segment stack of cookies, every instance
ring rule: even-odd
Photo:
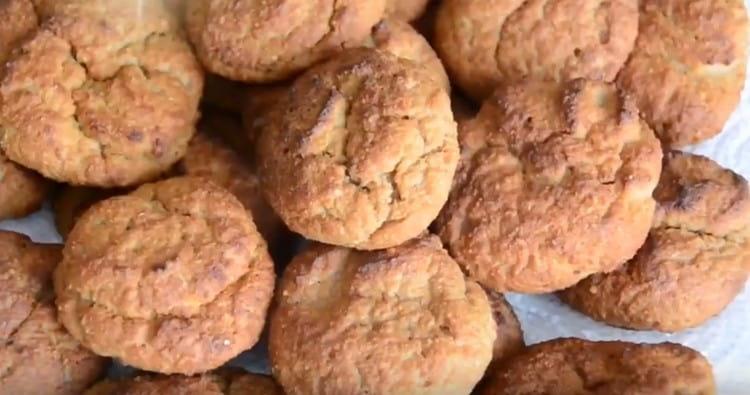
[[[63,246],[36,244],[23,235],[0,231],[0,394],[562,394],[714,394],[712,366],[699,352],[677,344],[641,344],[560,339],[525,347],[521,326],[502,293],[557,293],[565,303],[594,319],[622,328],[671,332],[697,327],[719,314],[743,288],[750,273],[750,192],[747,180],[707,158],[676,150],[717,135],[738,103],[746,76],[748,18],[742,0],[442,0],[151,0],[0,0],[0,195],[0,219],[24,217],[51,198]],[[226,363],[258,343],[267,332],[271,377],[228,368]],[[133,378],[105,378],[110,360],[139,369]]]

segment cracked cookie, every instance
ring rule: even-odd
[[[282,240],[286,232],[285,226],[281,220],[267,203],[260,189],[259,180],[254,167],[248,159],[243,157],[216,136],[216,131],[210,128],[216,126],[223,127],[210,119],[214,115],[207,115],[199,124],[199,133],[194,136],[182,161],[180,167],[184,175],[203,177],[211,180],[235,195],[238,199],[249,212],[260,233],[269,244],[276,245]],[[222,126],[235,129],[224,133],[241,133],[241,127],[238,120],[236,125],[226,124]]]
[[[632,51],[638,32],[638,0],[444,0],[439,8],[435,28],[435,47],[455,81],[468,95],[479,101],[489,96],[497,86],[518,82],[526,78],[556,81],[584,78],[612,82]]]
[[[523,350],[525,346],[522,330],[519,322],[512,308],[503,295],[493,291],[485,290],[489,301],[496,326],[496,331],[497,335],[493,348],[493,363],[506,359],[517,354]]]
[[[661,180],[654,194],[658,205],[656,219],[647,241],[632,261],[612,273],[593,275],[561,293],[562,299],[578,310],[593,318],[615,326],[642,330],[677,331],[698,326],[722,311],[743,288],[750,273],[750,197],[747,180],[707,158],[685,153],[671,152],[666,155]]]
[[[385,0],[274,0],[261,2],[252,0],[192,0],[187,5],[187,31],[199,58],[208,70],[233,80],[249,82],[266,82],[281,81],[292,77],[306,68],[339,52],[346,47],[359,46],[376,23],[382,19],[385,11]]]
[[[104,380],[98,383],[84,393],[84,395],[283,395],[282,391],[272,378],[262,375],[246,373],[237,373],[227,374],[220,372],[196,376],[139,376],[131,379],[121,380]]]
[[[458,159],[458,144],[448,94],[430,75],[413,63],[377,50],[355,49],[312,69],[295,82],[278,109],[281,115],[276,122],[268,124],[261,137],[258,148],[261,185],[270,204],[291,229],[313,240],[360,249],[379,249],[397,245],[421,234],[436,216],[447,198]]]
[[[104,372],[106,361],[85,349],[69,335],[57,321],[51,279],[55,267],[60,260],[61,246],[36,244],[24,235],[0,230],[0,395],[36,394],[55,395],[78,395]]]
[[[748,52],[748,17],[744,2],[740,0],[700,0],[694,1],[672,0],[640,0],[640,32],[631,56],[618,78],[618,83],[633,94],[644,116],[666,146],[681,147],[708,139],[719,133],[739,102],[742,89],[744,85]]]
[[[9,59],[0,86],[0,145],[10,159],[55,180],[77,185],[108,187],[132,185],[155,178],[182,157],[193,133],[203,81],[202,72],[188,44],[179,36],[173,19],[159,1],[133,2],[107,0],[37,0],[37,11],[45,21]]]
[[[711,364],[699,352],[678,344],[664,343],[651,345],[622,342],[596,342],[579,339],[568,338],[548,341],[531,346],[523,353],[499,365],[488,373],[488,381],[482,385],[479,395],[533,395],[544,394],[567,395],[592,394],[687,394],[714,395],[716,391]]]
[[[386,0],[386,17],[403,20],[409,22],[417,19],[424,14],[429,4],[430,0]]]
[[[263,327],[274,286],[273,265],[265,243],[241,203],[232,195],[209,180],[191,177],[178,177],[140,187],[132,193],[102,201],[85,212],[69,235],[63,254],[64,258],[54,274],[59,319],[75,338],[99,355],[112,356],[133,367],[163,373],[193,374],[214,369],[256,343]]]
[[[284,272],[270,326],[269,349],[273,373],[287,394],[468,394],[480,379],[492,357],[496,328],[486,294],[478,284],[465,278],[459,267],[442,247],[437,236],[425,235],[394,248],[372,252],[315,244],[294,259]]]
[[[449,201],[436,221],[435,228],[452,255],[470,276],[488,288],[500,292],[544,293],[566,288],[593,273],[611,271],[632,257],[645,240],[655,211],[655,201],[651,195],[657,184],[661,167],[662,151],[654,133],[639,116],[633,100],[610,84],[579,79],[565,83],[531,81],[501,88],[485,102],[476,118],[462,123],[459,133],[462,156]]]

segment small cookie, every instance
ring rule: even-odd
[[[206,123],[201,123],[199,127],[200,132],[194,136],[181,163],[181,170],[185,175],[203,177],[211,180],[235,195],[238,199],[249,212],[260,233],[268,243],[275,245],[282,240],[285,233],[285,226],[281,220],[267,203],[261,191],[257,174],[249,160],[242,157],[225,143],[213,134],[214,130],[208,130]],[[241,130],[240,126],[236,125],[235,129]],[[209,127],[211,121],[206,119]]]
[[[102,189],[83,187],[66,186],[57,196],[53,202],[53,206],[55,225],[58,232],[65,239],[83,213],[94,204],[100,201],[125,192],[124,190],[114,189]]]
[[[106,361],[85,349],[68,334],[57,320],[51,283],[53,270],[60,260],[61,246],[36,244],[24,235],[0,230],[0,395],[36,394],[55,395],[78,395],[104,372]]]
[[[115,357],[136,368],[164,373],[194,374],[216,368],[256,343],[263,327],[274,286],[273,264],[268,254],[266,245],[243,206],[235,197],[209,180],[189,177],[180,177],[142,186],[131,194],[111,198],[94,205],[79,219],[68,238],[64,252],[64,258],[55,273],[55,286],[60,319],[73,336],[98,354]]]
[[[667,147],[680,147],[697,143],[718,134],[738,104],[745,79],[748,50],[748,17],[744,2],[740,0],[640,0],[640,32],[633,53],[618,79],[620,85],[634,95],[643,115]]]
[[[383,18],[386,0],[275,0],[259,2],[252,0],[192,0],[187,5],[187,30],[198,56],[209,71],[233,80],[261,83],[285,80],[346,47],[358,46],[367,36],[374,25]]]
[[[30,170],[24,168],[10,161],[0,150],[0,220],[23,217],[36,211],[41,207],[52,187],[52,183],[42,177],[38,174]]]
[[[458,144],[448,96],[443,88],[417,65],[381,51],[358,49],[342,53],[339,57],[312,69],[297,80],[278,109],[281,115],[264,130],[259,145],[259,170],[262,186],[270,204],[291,229],[313,240],[361,249],[376,249],[394,246],[421,234],[436,216],[447,198],[458,157]]]
[[[243,373],[226,374],[220,372],[191,377],[175,375],[171,376],[139,376],[131,379],[121,380],[104,380],[98,383],[85,392],[84,395],[283,395],[281,388],[269,377],[255,374]]]
[[[435,29],[435,46],[457,84],[475,100],[480,101],[489,96],[497,86],[517,82],[524,78],[557,81],[585,78],[609,82],[613,81],[631,53],[638,33],[638,0],[518,0],[498,1],[476,0],[444,0],[438,11]]]
[[[458,266],[442,247],[437,237],[425,235],[394,248],[372,252],[366,252],[317,244],[294,259],[286,269],[280,284],[276,308],[271,318],[269,348],[273,374],[288,394],[468,394],[480,379],[492,357],[496,328],[486,294],[479,285],[466,279]]]
[[[485,290],[490,304],[496,326],[496,330],[497,336],[493,348],[493,356],[492,361],[495,363],[513,356],[521,352],[525,346],[521,326],[512,308],[503,295],[493,291]]]
[[[658,203],[657,218],[647,241],[633,260],[612,273],[593,275],[561,294],[563,300],[589,316],[614,326],[644,330],[677,331],[698,326],[719,313],[741,292],[750,273],[750,197],[747,180],[707,158],[686,153],[672,152],[666,155],[661,181],[654,194]]]
[[[122,1],[38,0],[37,11],[49,20],[27,39],[8,61],[0,86],[0,145],[10,159],[49,178],[77,185],[108,187],[132,185],[155,178],[182,157],[193,133],[203,81],[202,72],[189,46],[178,34],[173,20],[160,1],[132,2]]]
[[[386,0],[386,16],[390,18],[403,20],[408,22],[418,19],[426,10],[430,1],[431,0]]]
[[[670,343],[654,344],[638,344],[623,342],[596,342],[579,339],[569,338],[553,340],[531,346],[523,353],[494,368],[488,374],[488,380],[483,385],[479,395],[533,395],[544,394],[567,395],[594,394],[690,394],[713,395],[716,391],[711,364],[700,353],[682,345]]]
[[[533,81],[501,88],[485,102],[477,117],[461,124],[460,134],[462,158],[449,201],[436,222],[436,229],[452,255],[471,277],[490,289],[500,292],[544,293],[567,288],[592,273],[611,271],[633,256],[646,239],[655,209],[655,202],[651,195],[658,182],[662,155],[659,142],[644,121],[640,119],[634,101],[610,84],[583,80],[576,80],[563,84]]]

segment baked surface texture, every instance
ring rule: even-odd
[[[697,143],[718,134],[738,104],[745,79],[748,50],[748,15],[742,0],[698,1],[663,0],[640,0],[640,33],[633,52],[618,79],[620,85],[634,95],[643,115],[667,147],[680,147]]]
[[[67,333],[57,320],[51,283],[51,276],[61,257],[61,246],[35,244],[27,236],[0,230],[0,395],[34,394],[57,395],[78,395],[104,372],[106,361],[85,349]]]
[[[437,215],[448,195],[458,158],[458,144],[448,94],[430,75],[411,62],[380,51],[357,48],[310,70],[294,83],[278,110],[281,116],[264,130],[258,148],[261,183],[269,203],[291,229],[313,240],[361,249],[376,249],[394,246],[419,235]]]
[[[189,36],[201,61],[209,71],[234,80],[249,82],[269,82],[285,80],[318,62],[326,59],[339,52],[342,48],[359,46],[369,34],[372,27],[383,18],[385,10],[385,0],[276,0],[265,1],[244,0],[194,0],[187,3],[186,25]]]
[[[667,343],[651,345],[620,342],[595,342],[571,338],[548,341],[531,346],[523,353],[500,365],[488,374],[488,380],[483,386],[480,395],[527,395],[550,394],[560,395],[603,394],[679,394],[712,395],[716,392],[711,365],[700,353],[682,345]]]
[[[179,177],[143,186],[130,194],[111,198],[94,205],[78,220],[69,236],[63,253],[64,257],[55,274],[55,286],[60,319],[73,336],[99,355],[116,357],[126,364],[146,370],[164,373],[196,374],[216,368],[256,343],[263,327],[274,286],[273,264],[268,254],[266,245],[243,206],[234,196],[205,178]]]
[[[575,79],[569,83],[527,82],[501,88],[485,102],[477,117],[460,125],[461,160],[449,200],[435,223],[435,229],[452,255],[472,278],[495,292],[543,293],[567,288],[592,273],[612,271],[634,255],[647,236],[655,210],[655,202],[651,195],[658,182],[662,155],[659,142],[651,130],[639,116],[633,100],[610,84]]]
[[[658,204],[656,220],[646,243],[634,258],[620,269],[608,274],[595,274],[561,293],[562,298],[573,307],[596,319],[615,326],[644,330],[677,331],[698,326],[722,311],[743,288],[750,273],[750,197],[747,180],[705,157],[673,151],[666,155],[661,179],[655,193]]]
[[[486,294],[478,284],[465,279],[458,266],[443,249],[437,237],[426,235],[395,248],[373,252],[364,252],[319,244],[314,245],[293,260],[287,268],[281,281],[276,307],[271,319],[269,345],[273,374],[288,394],[468,394],[480,379],[492,357],[496,328]]]
[[[130,1],[37,0],[36,10],[44,21],[38,29],[26,39],[8,60],[0,85],[0,145],[10,159],[55,180],[80,185],[107,187],[132,185],[153,179],[166,170],[182,156],[193,133],[203,81],[202,71],[187,42],[180,37],[173,18],[159,1],[142,2],[141,7]]]

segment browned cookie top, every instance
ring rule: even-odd
[[[266,245],[243,206],[232,194],[208,180],[188,176],[145,185],[128,195],[111,198],[92,206],[77,222],[67,241],[63,260],[55,274],[58,308],[61,320],[75,338],[99,354],[117,357],[125,363],[142,369],[166,373],[194,374],[216,368],[256,342],[264,323],[274,286],[273,266]]]
[[[317,62],[327,58],[346,47],[359,46],[369,33],[371,28],[382,18],[385,10],[385,0],[272,0],[268,1],[246,0],[195,0],[189,2],[187,8],[187,29],[198,56],[208,70],[231,79],[249,82],[267,82],[284,80]]]
[[[0,395],[32,394],[77,395],[99,376],[104,370],[105,361],[86,350],[68,334],[57,321],[51,284],[52,273],[60,258],[61,246],[35,244],[26,236],[10,232],[0,231]]]
[[[651,345],[620,342],[595,342],[570,338],[553,340],[531,346],[523,353],[497,366],[489,374],[489,379],[480,393],[488,395],[527,395],[550,394],[560,395],[603,394],[683,394],[712,395],[716,393],[711,365],[700,353],[682,345],[667,343]]]
[[[110,187],[128,185],[154,178],[167,169],[181,157],[194,130],[198,101],[202,88],[202,73],[187,43],[175,33],[174,21],[159,1],[142,2],[65,0],[61,1],[39,0],[36,9],[45,22],[28,38],[8,61],[5,74],[0,82],[0,145],[9,158],[50,178],[68,183]]]
[[[462,124],[459,135],[462,149],[462,158],[449,201],[436,222],[436,229],[451,253],[472,277],[492,290],[537,293],[566,288],[592,273],[612,270],[634,255],[645,239],[654,213],[655,203],[651,195],[658,181],[662,155],[659,143],[651,130],[640,118],[632,100],[610,84],[581,80],[564,83],[527,82],[502,88],[486,101],[477,117]]]

